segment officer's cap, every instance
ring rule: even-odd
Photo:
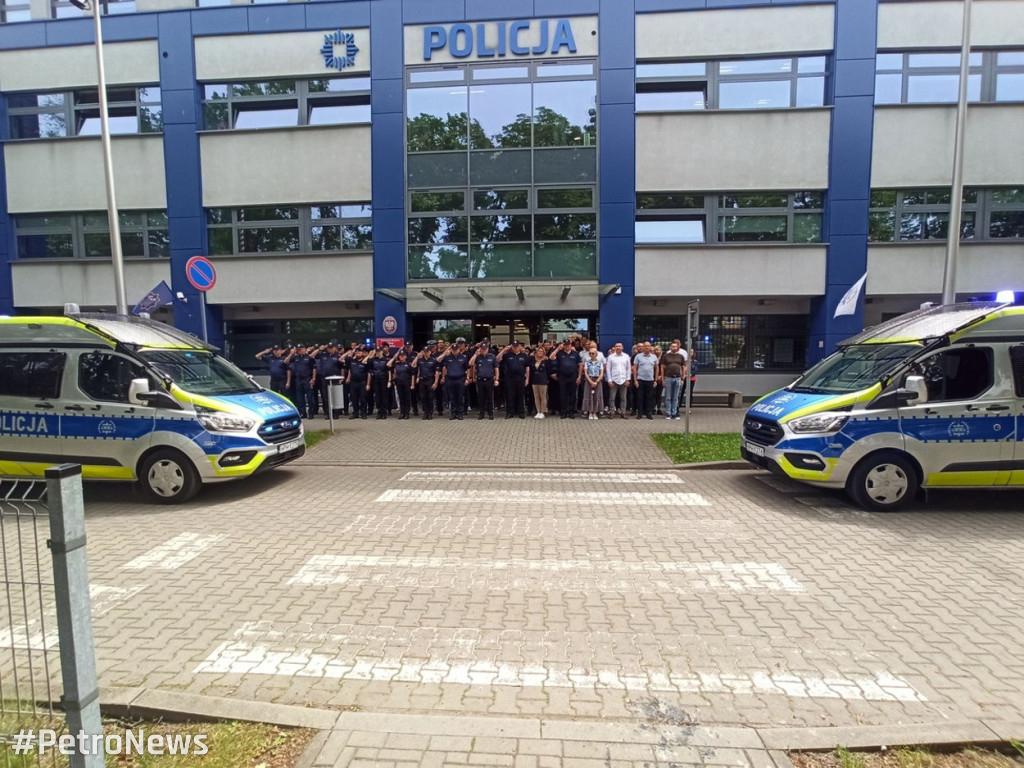
[[[433,346],[437,346],[438,343],[437,340],[431,339],[426,342],[426,346],[429,347]]]
[[[330,348],[334,348],[338,347],[338,343],[339,342],[331,340],[333,341],[328,342],[327,346]]]
[[[294,344],[295,348],[306,348],[307,345],[303,343],[300,343],[302,342]]]
[[[522,341],[518,339],[516,339],[512,341],[512,344],[513,346],[518,345],[522,345]]]
[[[466,341],[467,340],[463,337],[457,337],[455,341],[457,342],[455,343],[465,343]]]
[[[280,350],[283,348],[279,345],[275,345],[272,347],[272,351]]]

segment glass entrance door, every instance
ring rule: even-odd
[[[567,336],[582,334],[593,338],[597,329],[596,315],[589,315],[566,317],[530,313],[514,314],[482,313],[470,316],[411,315],[412,339],[418,349],[429,339],[437,339],[450,342],[461,336],[471,342],[479,342],[489,338],[493,346],[504,347],[517,338],[530,348],[547,339],[556,343]]]

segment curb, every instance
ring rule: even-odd
[[[1024,737],[1024,721],[992,721],[970,720],[912,725],[813,727],[760,727],[704,725],[662,725],[636,721],[442,714],[438,715],[338,711],[141,688],[103,688],[99,701],[104,716],[160,719],[171,722],[191,720],[236,720],[319,730],[299,760],[298,766],[313,764],[306,754],[317,755],[331,730],[380,732],[402,734],[549,739],[567,741],[622,743],[658,743],[667,736],[684,734],[688,744],[700,747],[753,749],[768,752],[778,765],[789,766],[788,751],[825,752],[840,746],[865,751],[912,746],[947,752],[970,745],[991,748],[1008,746],[1011,739]]]

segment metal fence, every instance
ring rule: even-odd
[[[0,598],[0,731],[5,767],[38,764],[57,765],[55,754],[43,758],[38,755],[15,755],[13,750],[17,733],[24,729],[52,728],[63,731],[63,717],[53,709],[54,695],[52,674],[59,670],[59,641],[56,628],[56,614],[52,568],[46,542],[49,538],[49,515],[46,480],[4,480],[0,479],[0,545],[2,549],[3,593]]]
[[[62,756],[52,748],[42,755],[37,748],[40,728],[61,734],[101,734],[85,542],[84,517],[80,467],[67,465],[47,470],[45,480],[0,479],[0,547],[2,551],[3,592],[0,596],[0,754],[0,766],[103,766],[103,755]],[[56,692],[60,691],[60,709],[55,708]]]

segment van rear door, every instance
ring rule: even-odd
[[[67,355],[62,351],[34,348],[5,348],[0,351],[0,475],[41,476],[45,468],[64,462],[59,434],[60,410],[64,373],[67,366]]]
[[[1004,486],[1009,482],[1014,450],[1015,421],[1012,391],[1006,378],[1005,363],[996,356],[1005,353],[1005,346],[955,345],[936,352],[918,361],[928,389],[928,402],[921,404],[912,404],[899,409],[901,429],[904,435],[906,448],[920,463],[924,471],[924,484],[930,486]]]
[[[130,358],[108,349],[81,350],[74,355],[72,385],[68,387],[61,428],[67,460],[82,464],[84,478],[133,479],[138,459],[151,444],[157,409],[129,402],[129,387],[133,378],[149,378],[144,367]]]
[[[1012,371],[1014,393],[1013,412],[1015,419],[1014,461],[1009,484],[1015,486],[1024,486],[1024,344],[1011,346],[1009,350],[1009,354]]]

